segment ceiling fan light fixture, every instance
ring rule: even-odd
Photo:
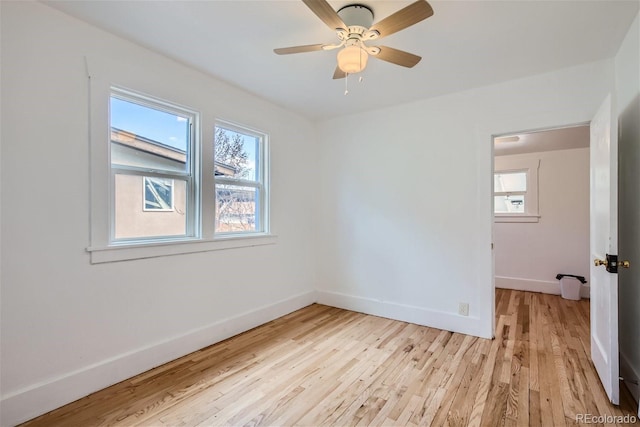
[[[337,57],[338,66],[344,73],[353,74],[360,72],[367,66],[368,54],[358,46],[352,45],[344,48],[338,52]]]

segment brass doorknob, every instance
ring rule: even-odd
[[[608,262],[607,260],[603,260],[599,259],[595,258],[597,259],[594,259],[594,264],[596,267],[599,266],[604,265],[606,267],[608,266]]]
[[[619,262],[619,267],[628,268],[630,268],[630,262],[628,260],[624,260]]]

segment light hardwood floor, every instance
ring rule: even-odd
[[[519,425],[558,426],[576,424],[576,414],[613,415],[636,414],[634,404],[627,391],[619,408],[608,402],[589,358],[589,303],[564,300],[557,296],[497,289],[497,327],[495,340],[487,340],[319,305],[313,305],[227,340],[196,352],[101,391],[28,422],[27,426],[60,426],[133,425],[156,426],[264,425],[283,426],[296,425],[477,426]]]

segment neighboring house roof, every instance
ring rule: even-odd
[[[152,140],[118,128],[111,127],[111,142],[137,150],[159,156],[167,159],[184,163],[186,162],[186,151],[164,144],[158,141]],[[214,172],[216,176],[234,176],[237,172],[237,168],[231,165],[219,161],[215,161],[215,165]]]
[[[126,146],[138,150],[183,163],[186,163],[186,152],[177,148],[132,133],[113,127],[111,129],[111,142]]]
[[[215,161],[214,170],[215,177],[216,176],[235,176],[237,172],[237,168],[234,167],[230,165],[217,161]]]

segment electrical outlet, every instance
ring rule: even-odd
[[[459,314],[463,316],[468,316],[469,314],[469,304],[467,303],[459,303]]]

